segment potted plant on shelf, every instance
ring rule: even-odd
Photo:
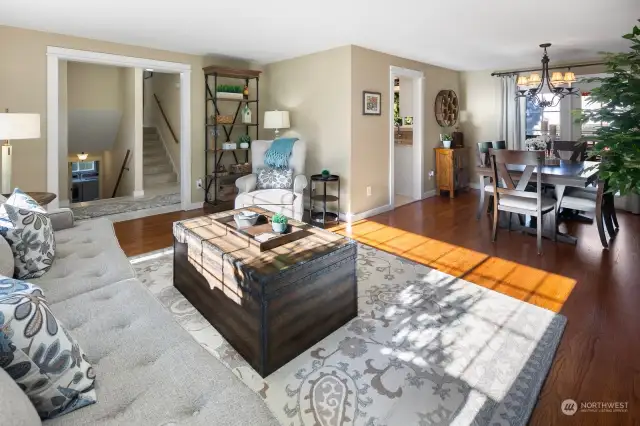
[[[243,100],[243,86],[235,85],[221,85],[216,86],[216,97],[220,99],[226,99]]]
[[[272,220],[272,228],[274,232],[279,233],[283,233],[286,231],[288,222],[288,218],[281,214],[277,213],[273,215]]]
[[[628,196],[626,209],[636,214],[640,214],[640,29],[636,24],[630,33],[623,35],[623,38],[631,42],[631,50],[623,53],[606,53],[604,57],[607,76],[589,79],[585,81],[600,83],[599,87],[592,89],[589,95],[589,102],[602,106],[596,109],[583,110],[580,115],[583,122],[607,123],[609,125],[597,127],[593,135],[587,139],[596,141],[590,154],[602,157],[598,176],[608,182],[609,191]]]
[[[444,148],[448,149],[451,148],[452,139],[452,135],[450,134],[448,134],[444,133],[446,134],[441,134],[441,138]]]
[[[240,135],[238,138],[238,143],[240,148],[243,149],[248,149],[250,146],[251,138],[249,135],[245,134],[244,135]]]

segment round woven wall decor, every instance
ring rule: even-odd
[[[436,97],[434,111],[435,109],[435,116],[438,124],[442,127],[452,127],[458,122],[459,106],[458,98],[454,90],[441,90]]]

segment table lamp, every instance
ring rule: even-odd
[[[279,129],[286,129],[290,128],[289,111],[277,111],[266,111],[264,115],[264,129],[275,129],[275,138],[277,139],[279,136]]]
[[[40,138],[40,114],[9,113],[8,108],[5,113],[0,113],[0,141],[4,141],[2,148],[2,160],[1,193],[8,194],[12,192],[11,180],[12,166],[12,147],[10,143],[11,140],[26,139],[36,139]]]

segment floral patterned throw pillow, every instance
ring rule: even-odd
[[[53,264],[55,253],[55,242],[54,233],[51,221],[47,214],[37,210],[30,210],[16,207],[9,204],[3,205],[12,224],[13,228],[6,228],[0,227],[0,233],[8,242],[13,252],[15,264],[14,277],[20,279],[27,279],[41,277]]]
[[[13,225],[5,208],[5,204],[24,209],[37,211],[41,213],[46,213],[46,210],[41,206],[31,197],[18,188],[15,188],[11,196],[7,199],[3,196],[0,195],[0,229],[4,228],[7,229],[13,228]]]
[[[6,277],[0,277],[0,367],[6,371],[31,400],[41,418],[51,418],[97,402],[94,387],[95,373],[76,341],[72,338],[55,317],[48,306],[41,289],[35,285]]]
[[[293,185],[293,169],[269,168],[264,168],[259,171],[257,182],[257,189],[291,189]]]

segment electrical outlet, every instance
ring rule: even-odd
[[[366,188],[366,192],[367,196],[371,196],[372,194],[371,186],[367,186]]]
[[[201,189],[203,188],[202,184],[202,180],[200,177],[198,180],[197,178],[196,184],[197,188]]]
[[[434,171],[432,170],[428,172],[429,179],[431,179],[434,175]]]

